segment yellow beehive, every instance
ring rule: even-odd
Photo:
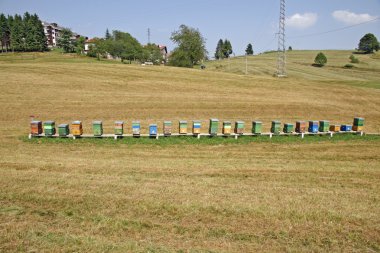
[[[330,125],[330,131],[333,132],[339,132],[340,130],[340,125]]]
[[[77,136],[81,136],[83,133],[82,122],[80,121],[76,121],[72,122],[72,135]]]
[[[352,130],[358,132],[362,132],[363,130],[363,126],[354,126],[353,125]]]

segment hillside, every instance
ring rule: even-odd
[[[172,120],[176,129],[176,120],[203,120],[203,132],[207,131],[207,120],[214,117],[223,120],[245,120],[249,132],[250,120],[259,119],[264,122],[264,130],[269,130],[271,120],[287,121],[328,119],[333,123],[351,123],[354,116],[366,117],[366,132],[380,132],[380,94],[379,59],[364,55],[358,55],[362,63],[354,70],[341,69],[350,52],[327,53],[328,66],[319,69],[309,66],[315,52],[293,51],[289,56],[289,77],[282,79],[272,78],[275,54],[255,56],[249,59],[252,70],[248,76],[239,72],[241,59],[232,59],[229,70],[226,62],[208,62],[206,70],[153,66],[131,65],[55,53],[0,54],[0,235],[0,252],[269,252],[365,252],[380,251],[380,170],[380,138],[368,136],[327,137],[256,139],[249,138],[208,140],[171,139],[77,140],[28,139],[30,115],[41,120],[54,120],[59,124],[82,119],[85,133],[90,133],[92,120],[103,120],[106,133],[112,133],[114,120],[125,120],[127,132],[131,132],[131,120],[141,120],[144,133],[149,123],[158,123],[160,132],[163,120]]]

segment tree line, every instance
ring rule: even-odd
[[[17,14],[13,16],[10,15],[6,16],[2,12],[0,15],[0,37],[1,51],[6,52],[10,51],[14,52],[47,51],[47,42],[42,23],[37,14],[32,15],[27,12],[22,16]]]

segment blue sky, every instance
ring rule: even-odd
[[[7,14],[22,14],[26,11],[38,14],[42,20],[49,22],[55,22],[74,31],[89,37],[103,37],[107,27],[111,30],[116,29],[129,32],[143,44],[147,43],[147,28],[151,29],[151,42],[167,45],[170,51],[174,46],[170,39],[170,34],[182,24],[198,28],[205,38],[209,55],[213,56],[217,42],[221,38],[230,40],[236,55],[243,54],[248,43],[252,43],[255,53],[278,48],[275,35],[278,30],[279,0],[238,0],[234,1],[220,0],[201,0],[183,1],[179,0],[153,1],[147,0],[143,1],[113,0],[106,1],[96,0],[88,1],[70,0],[52,1],[32,0],[0,0],[0,12]],[[291,45],[295,49],[352,49],[356,47],[361,37],[366,33],[371,32],[380,40],[380,20],[358,25],[358,24],[380,17],[380,0],[286,0],[286,7],[287,23],[286,28],[287,46]],[[324,32],[357,24],[352,28],[331,33],[304,37],[304,35]]]

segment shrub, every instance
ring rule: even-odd
[[[349,58],[352,64],[353,63],[359,63],[359,59],[357,58],[353,55],[352,54]]]
[[[355,66],[351,64],[348,64],[344,65],[344,68],[346,68],[350,69],[355,67]]]
[[[322,67],[327,63],[327,59],[325,55],[321,52],[320,53],[319,52],[315,58],[314,62],[316,66]]]

